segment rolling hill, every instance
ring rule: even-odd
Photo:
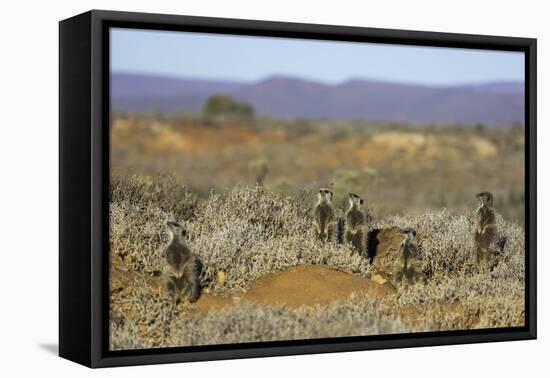
[[[524,90],[522,82],[499,82],[443,87],[426,86],[359,79],[354,79],[334,85],[283,76],[275,76],[253,83],[163,77],[133,74],[113,73],[111,77],[111,100],[113,109],[138,112],[152,111],[200,110],[210,95],[224,93],[250,103],[259,115],[287,118],[317,118],[351,120],[359,119],[415,123],[435,122],[469,124],[483,123],[492,126],[503,126],[524,120]]]

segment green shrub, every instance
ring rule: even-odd
[[[251,119],[254,115],[254,110],[250,104],[243,102],[236,101],[232,96],[220,94],[218,95],[213,95],[209,97],[204,107],[203,112],[208,118],[229,117],[233,117],[243,119]]]

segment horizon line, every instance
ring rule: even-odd
[[[524,84],[526,80],[502,79],[498,79],[486,81],[466,81],[462,83],[436,84],[428,84],[419,82],[407,81],[399,81],[388,79],[375,79],[364,77],[351,77],[345,80],[336,82],[325,81],[291,74],[275,73],[253,80],[243,80],[226,78],[181,76],[173,74],[163,73],[158,73],[139,71],[115,71],[111,69],[110,76],[115,75],[124,75],[147,76],[163,79],[180,80],[187,80],[221,82],[246,85],[261,83],[276,78],[281,78],[319,84],[329,86],[337,87],[351,82],[358,81],[376,83],[382,83],[398,85],[415,86],[419,86],[429,88],[452,88],[470,86],[497,84]]]

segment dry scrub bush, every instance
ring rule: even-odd
[[[284,307],[273,307],[243,303],[232,307],[203,314],[190,315],[183,312],[174,312],[167,301],[160,299],[149,291],[132,293],[124,298],[132,307],[132,313],[138,315],[133,319],[120,322],[121,315],[115,309],[111,313],[111,349],[126,349],[215,344],[369,335],[416,332],[522,326],[524,321],[523,299],[520,288],[499,286],[495,292],[490,280],[479,275],[463,282],[467,286],[461,287],[451,280],[442,285],[417,285],[401,289],[397,294],[376,300],[365,296],[353,295],[347,299],[324,306],[316,306],[291,309]]]
[[[132,175],[133,176],[122,176],[112,175],[110,189],[110,234],[111,253],[119,256],[124,259],[129,268],[149,273],[158,272],[161,268],[162,259],[160,247],[167,242],[167,236],[165,232],[166,221],[175,219],[186,220],[193,218],[196,212],[198,201],[196,196],[190,192],[171,175],[166,175],[153,177]]]
[[[477,328],[522,326],[524,322],[524,300],[525,278],[524,259],[525,255],[524,232],[522,227],[504,220],[501,216],[497,214],[497,240],[491,259],[492,271],[488,274],[479,274],[475,264],[475,246],[473,240],[474,215],[453,215],[444,210],[437,213],[429,213],[418,216],[393,216],[380,221],[377,227],[412,227],[417,229],[420,249],[420,260],[422,268],[429,278],[426,285],[400,286],[396,294],[391,300],[398,307],[410,305],[423,306],[422,316],[418,319],[424,328],[431,330],[444,330]],[[460,307],[452,312],[447,305],[454,304]]]
[[[166,212],[172,213],[177,219],[184,220],[192,219],[196,211],[198,202],[197,196],[187,190],[185,186],[178,182],[174,175],[141,176],[135,175],[115,175],[111,176],[110,197],[110,202],[114,203],[127,202],[132,205],[143,207],[153,205],[158,207]]]
[[[252,280],[266,274],[302,264],[322,264],[367,277],[371,267],[366,260],[353,254],[348,246],[320,243],[312,237],[311,214],[304,209],[312,207],[313,199],[308,205],[304,194],[297,197],[283,197],[259,186],[237,187],[225,194],[212,193],[208,199],[197,205],[193,196],[173,182],[173,177],[159,178],[155,185],[148,179],[133,176],[128,180],[113,180],[111,192],[111,247],[113,252],[124,258],[131,268],[150,273],[160,270],[162,262],[162,249],[167,240],[165,224],[168,220],[183,221],[182,212],[169,208],[177,198],[187,199],[191,204],[178,204],[174,209],[193,208],[193,218],[186,222],[190,237],[189,244],[202,259],[204,267],[204,284],[216,292],[245,287]],[[473,215],[455,215],[443,210],[416,216],[401,215],[388,217],[375,222],[373,228],[410,227],[417,229],[421,268],[429,279],[439,282],[447,277],[459,277],[476,273],[473,233],[474,224]],[[497,240],[492,259],[492,276],[524,282],[524,233],[522,228],[497,216]],[[215,279],[219,271],[225,272],[226,279],[222,284]],[[164,193],[175,188],[177,195]]]
[[[312,235],[311,218],[301,212],[299,203],[290,197],[281,197],[259,186],[252,187],[238,187],[225,194],[213,194],[199,209],[195,220],[189,224],[191,246],[203,259],[205,270],[204,277],[210,288],[217,292],[229,289],[246,287],[249,282],[267,273],[279,271],[293,266],[306,264],[323,264],[366,276],[371,268],[367,262],[359,257],[353,257],[349,247],[320,243]],[[214,279],[218,271],[224,271],[227,278],[222,284]]]
[[[111,322],[111,349],[123,349],[148,348],[160,345],[167,347],[177,346],[238,343],[267,341],[324,338],[363,335],[372,335],[411,332],[420,329],[406,325],[391,313],[391,308],[384,304],[369,298],[352,296],[348,299],[325,306],[303,307],[296,310],[285,307],[266,307],[247,303],[226,309],[192,316],[177,316],[168,321],[162,321],[151,318],[151,324],[163,325],[163,332],[155,332],[144,326],[144,333],[138,331],[139,327],[134,321],[120,322]],[[154,341],[150,338],[152,334],[159,337]],[[144,307],[143,312],[150,311]]]
[[[111,346],[115,349],[148,348],[162,346],[213,344],[389,333],[520,326],[524,324],[524,229],[497,216],[497,240],[489,274],[479,274],[474,265],[473,215],[454,215],[444,210],[417,216],[392,216],[377,220],[373,228],[412,227],[417,230],[420,249],[420,266],[428,278],[426,285],[398,286],[395,294],[376,301],[366,298],[352,298],[328,306],[304,308],[296,310],[245,304],[196,316],[174,312],[166,300],[137,283],[127,290],[113,294],[111,305]],[[189,244],[204,262],[203,285],[211,292],[222,293],[245,288],[251,281],[265,274],[304,264],[321,264],[366,277],[372,269],[367,260],[352,254],[349,246],[319,243],[311,234],[311,210],[315,193],[306,190],[294,197],[279,196],[259,186],[237,187],[226,193],[213,193],[198,206],[182,187],[175,188],[181,198],[187,198],[195,209],[186,224],[190,232]],[[172,190],[169,183],[152,184],[146,179],[134,177],[130,180],[114,180],[111,192],[111,253],[120,256],[128,269],[150,274],[160,270],[162,265],[162,250],[167,241],[165,223],[169,220],[183,221],[185,212],[175,211],[170,207],[177,196],[161,190]],[[400,311],[411,307],[415,309],[414,321],[408,321]],[[222,283],[217,279],[219,270],[226,274]],[[190,204],[179,204],[181,210]]]
[[[167,242],[168,238],[165,232],[166,221],[173,219],[173,215],[164,211],[153,205],[135,205],[128,201],[110,204],[110,246],[111,254],[121,257],[125,264],[129,269],[152,274],[162,269],[162,251],[161,246]]]
[[[179,320],[174,324],[175,329],[186,330],[186,332],[175,332],[171,334],[170,345],[202,345],[210,343],[239,343],[248,342],[323,338],[408,332],[411,330],[394,316],[380,316],[380,305],[371,299],[360,300],[350,299],[326,306],[303,307],[296,310],[283,307],[265,307],[247,304],[238,307],[217,312],[211,312],[203,317],[194,317]]]
[[[133,291],[122,291],[116,295],[111,297],[110,324],[110,341],[112,349],[124,349],[129,345],[131,349],[140,348],[151,348],[165,346],[168,327],[178,314],[172,310],[171,302],[165,298],[154,293],[148,290],[141,290],[138,285]]]
[[[225,194],[213,194],[198,207],[193,218],[186,223],[189,233],[189,243],[193,251],[200,257],[203,264],[203,285],[217,293],[238,288],[244,288],[253,280],[267,273],[279,271],[293,266],[307,264],[322,264],[363,276],[369,274],[370,266],[366,260],[354,255],[348,246],[320,243],[312,237],[311,219],[301,208],[305,205],[289,197],[281,197],[259,186],[247,187],[238,187]],[[145,193],[145,200],[134,194],[149,184],[131,186],[132,190],[113,188],[111,192],[118,193],[111,198],[123,199],[111,204],[111,252],[120,256],[130,268],[147,273],[159,272],[162,267],[162,249],[167,240],[165,224],[168,220],[182,221],[174,212],[165,210],[149,199],[151,194]],[[216,278],[219,271],[225,272],[225,282],[218,282]],[[159,198],[172,198],[159,193]],[[120,192],[127,193],[123,197]]]
[[[512,327],[523,326],[525,313],[524,300],[524,285],[517,280],[503,277],[498,278],[493,275],[475,274],[452,277],[448,277],[437,283],[433,281],[425,285],[417,285],[409,287],[401,287],[391,300],[397,308],[410,305],[422,307],[422,315],[417,319],[423,328],[430,330],[450,330],[495,327]]]
[[[429,278],[439,280],[449,276],[454,277],[477,273],[475,261],[474,224],[474,215],[454,215],[445,210],[414,216],[405,215],[391,216],[377,222],[374,226],[376,228],[403,227],[411,227],[416,230],[420,253],[421,266],[424,272]],[[521,227],[506,221],[497,213],[497,240],[492,256],[493,275],[499,274],[503,278],[510,277],[523,282],[524,272],[524,232]]]

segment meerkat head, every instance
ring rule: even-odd
[[[357,207],[355,208],[360,208],[362,204],[363,206],[364,201],[357,195],[353,193],[349,193],[349,198],[350,208]]]
[[[401,228],[401,233],[407,241],[412,241],[414,240],[416,236],[416,232],[414,229],[410,228],[403,228],[402,230]]]
[[[320,188],[318,195],[318,198],[319,202],[325,202],[330,203],[332,199],[333,194],[331,190],[326,188]]]
[[[493,195],[489,192],[481,192],[476,195],[482,206],[492,207],[493,203]]]
[[[179,223],[171,221],[170,221],[166,223],[170,237],[171,242],[174,239],[184,243],[186,236],[187,238],[187,231],[183,225]]]

